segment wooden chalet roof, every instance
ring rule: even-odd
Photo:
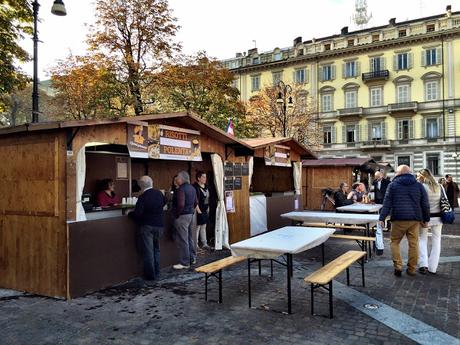
[[[275,144],[280,145],[285,145],[290,147],[294,150],[299,153],[302,158],[306,159],[310,158],[316,159],[317,157],[315,153],[314,153],[296,140],[292,138],[280,137],[276,137],[272,138],[250,138],[242,139],[243,142],[248,145],[254,150],[262,148],[266,146]]]

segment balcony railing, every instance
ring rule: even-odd
[[[389,70],[378,70],[380,71],[375,71],[364,73],[362,73],[362,79],[364,82],[369,81],[378,80],[383,79],[388,80],[389,76]]]
[[[338,109],[337,114],[339,116],[351,116],[355,115],[361,116],[363,113],[363,107],[356,107],[352,108],[348,108]]]
[[[388,111],[389,113],[403,111],[410,111],[417,112],[418,106],[418,102],[414,101],[415,102],[410,102],[396,103],[388,104]]]
[[[361,148],[381,148],[390,147],[392,143],[392,141],[387,139],[382,139],[378,140],[373,140],[363,141],[361,144]]]

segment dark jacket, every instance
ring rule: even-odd
[[[197,203],[197,196],[195,188],[191,184],[187,183],[183,183],[178,189],[176,193],[177,199],[175,213],[175,217],[177,218],[181,215],[194,214]]]
[[[395,177],[389,185],[384,199],[383,206],[380,212],[379,220],[384,221],[387,216],[391,214],[391,220],[395,221],[402,220],[422,221],[427,222],[430,220],[430,209],[427,194],[422,184],[418,183],[414,176],[410,174],[403,174]]]
[[[375,203],[380,204],[382,204],[386,193],[387,188],[390,183],[391,182],[384,178],[381,181],[381,185],[379,190],[378,185],[378,181],[373,181],[374,191],[374,195]]]
[[[338,208],[339,207],[353,204],[353,200],[351,199],[347,199],[347,195],[345,194],[340,190],[339,190],[334,193],[334,195],[335,207]]]
[[[142,193],[139,197],[135,207],[133,211],[128,214],[130,218],[133,218],[137,224],[142,225],[148,225],[152,226],[163,227],[164,223],[163,219],[164,217],[163,208],[166,202],[163,194],[159,190],[149,189]]]
[[[458,200],[459,188],[456,182],[447,182],[446,185],[446,189],[445,187],[447,197],[452,208],[454,208],[459,207]]]
[[[208,220],[209,198],[209,189],[207,185],[203,188],[197,183],[194,183],[193,185],[195,189],[197,194],[198,206],[202,214],[198,213],[197,214],[197,225],[201,225],[206,224]]]

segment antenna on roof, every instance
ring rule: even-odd
[[[364,29],[367,25],[372,17],[372,13],[368,14],[367,11],[367,0],[355,0],[355,12],[352,17],[354,22],[360,29]]]
[[[256,40],[252,40],[252,41],[254,44],[254,48],[257,48]]]

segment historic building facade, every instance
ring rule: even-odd
[[[261,53],[254,49],[222,62],[235,74],[235,85],[240,91],[242,100],[247,101],[266,86],[275,85],[281,80],[288,84],[301,83],[306,92],[316,103],[323,133],[323,147],[319,153],[321,157],[371,157],[379,161],[386,161],[392,165],[407,164],[416,170],[428,166],[438,177],[448,173],[460,178],[460,79],[460,12],[452,12],[449,5],[444,14],[397,23],[393,17],[387,25],[350,32],[345,26],[338,35],[304,41],[300,37],[295,39],[292,47]]]

